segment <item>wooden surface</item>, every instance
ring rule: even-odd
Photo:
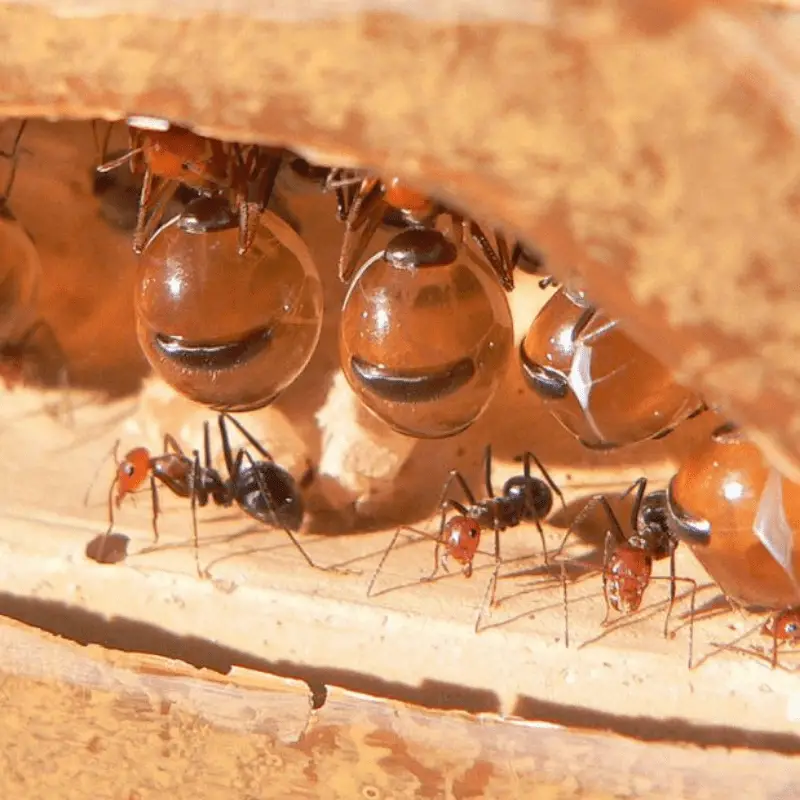
[[[648,744],[596,733],[569,731],[555,725],[503,720],[487,713],[476,717],[457,712],[440,713],[331,688],[324,697],[311,694],[306,684],[237,669],[226,676],[194,672],[175,662],[149,656],[110,654],[95,647],[83,649],[13,624],[0,625],[4,658],[0,696],[4,718],[0,739],[4,762],[0,786],[6,797],[27,798],[100,796],[112,800],[154,800],[168,795],[177,798],[347,798],[557,798],[680,797],[789,797],[798,791],[797,761],[782,755],[662,745],[656,756]]]
[[[741,2],[682,1],[669,15],[662,4],[613,0],[558,2],[505,2],[486,17],[485,3],[422,0],[401,6],[387,2],[336,3],[320,0],[298,11],[294,3],[228,5],[225,15],[199,3],[143,3],[74,3],[0,3],[3,57],[0,67],[0,110],[15,114],[74,117],[117,116],[136,111],[165,116],[229,138],[285,143],[323,161],[354,162],[401,174],[507,226],[544,249],[558,276],[579,273],[594,300],[627,321],[631,332],[695,386],[759,432],[771,458],[797,478],[800,447],[800,365],[796,359],[800,305],[796,277],[800,151],[797,132],[797,21],[791,11]]]
[[[573,565],[568,594],[570,648],[566,648],[561,582],[546,579],[536,529],[526,526],[503,536],[504,554],[521,558],[504,569],[521,574],[501,580],[502,602],[477,635],[472,628],[489,578],[487,557],[470,581],[457,574],[425,586],[416,582],[433,564],[430,541],[398,548],[391,556],[371,598],[366,597],[367,582],[398,523],[436,530],[433,515],[446,471],[458,466],[478,490],[483,446],[491,441],[497,454],[496,485],[515,471],[510,459],[526,448],[536,450],[566,494],[570,512],[556,515],[546,533],[552,549],[571,518],[593,492],[621,490],[643,474],[661,486],[687,449],[716,422],[702,416],[663,441],[609,455],[588,453],[557,427],[523,385],[516,363],[487,413],[470,431],[447,441],[417,443],[389,493],[365,515],[314,486],[307,497],[310,513],[301,538],[315,559],[362,572],[339,577],[308,569],[282,533],[254,525],[235,510],[201,510],[199,559],[213,578],[198,581],[190,538],[190,517],[186,503],[163,494],[162,541],[153,547],[147,495],[122,507],[115,530],[130,537],[127,561],[100,566],[83,555],[89,541],[107,528],[106,491],[113,472],[108,451],[119,437],[122,450],[142,443],[156,450],[165,430],[196,447],[206,413],[148,378],[136,346],[131,303],[135,266],[128,237],[109,226],[89,188],[93,149],[89,125],[34,123],[27,139],[12,207],[38,247],[44,274],[41,309],[57,330],[73,369],[73,425],[55,412],[64,401],[60,391],[14,390],[0,396],[0,552],[0,614],[89,645],[154,654],[224,673],[233,666],[306,682],[316,697],[335,687],[435,709],[499,714],[586,731],[544,743],[549,729],[502,726],[500,751],[527,752],[533,740],[546,750],[502,761],[490,747],[492,721],[440,716],[438,741],[450,742],[449,724],[464,728],[466,755],[454,753],[453,768],[431,741],[440,775],[456,798],[465,768],[482,781],[480,749],[488,747],[502,787],[531,775],[560,797],[590,785],[598,798],[616,792],[617,762],[629,794],[650,780],[653,794],[722,797],[753,771],[753,757],[780,763],[750,796],[777,797],[798,779],[793,763],[774,754],[799,751],[797,676],[729,651],[712,656],[715,642],[728,642],[756,622],[728,613],[694,624],[697,670],[687,670],[686,597],[676,606],[674,640],[661,637],[667,581],[654,581],[645,612],[635,624],[603,632],[599,625],[604,613],[599,576]],[[307,371],[274,407],[242,418],[285,465],[300,474],[308,457],[317,462],[325,444],[314,420],[337,366],[336,313],[343,291],[333,275],[340,231],[330,198],[301,195],[289,199],[325,281],[327,312],[320,347]],[[383,739],[371,737],[355,726],[339,735],[361,744],[335,743],[339,754],[367,749],[377,780],[387,780]],[[531,279],[511,296],[519,337],[546,296]],[[399,736],[425,742],[426,713],[362,700],[385,721],[408,714],[409,728]],[[598,545],[606,526],[592,517],[566,552],[576,560]],[[341,756],[326,752],[330,740],[321,734],[312,754],[333,769]],[[708,581],[688,553],[679,552],[679,573]],[[101,691],[72,709],[94,715],[92,703],[112,703]],[[50,684],[39,707],[58,702],[65,690]],[[10,684],[40,678],[7,665]],[[191,759],[218,752],[212,736]],[[708,588],[697,595],[698,606],[712,603],[717,593]],[[659,743],[641,751],[626,736]],[[143,710],[143,731],[161,712]],[[339,726],[352,713],[347,699],[340,708]],[[251,760],[258,744],[241,742]],[[151,796],[132,779],[126,786]],[[131,760],[125,775],[139,774]],[[83,497],[96,476],[87,506]],[[650,748],[660,768],[648,763]]]

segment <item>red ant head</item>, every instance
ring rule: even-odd
[[[444,528],[443,544],[449,557],[462,564],[471,564],[476,553],[480,542],[481,527],[477,521],[458,514],[447,521]]]
[[[775,638],[781,641],[800,641],[800,610],[796,609],[790,609],[781,612],[773,616],[772,620],[767,622],[764,627],[764,633],[775,636]]]
[[[178,127],[172,127],[166,131],[143,131],[143,148],[146,160],[154,174],[166,179],[184,180],[192,177],[192,171],[185,165],[190,164],[197,170],[202,172],[204,163],[211,159],[211,150],[208,140],[189,131]]]
[[[118,508],[126,495],[135,491],[142,485],[149,475],[151,470],[151,459],[149,451],[143,447],[131,449],[119,464],[117,472],[117,492],[115,501]]]
[[[426,216],[431,212],[433,205],[430,197],[410,188],[397,177],[393,177],[385,183],[385,189],[384,200],[392,207],[402,211],[407,211],[419,216]]]

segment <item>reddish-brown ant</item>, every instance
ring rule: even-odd
[[[488,604],[494,605],[497,578],[501,561],[499,533],[527,522],[535,523],[540,536],[545,563],[548,559],[546,541],[541,523],[551,512],[554,493],[565,507],[563,495],[536,454],[528,451],[515,459],[523,464],[523,472],[506,480],[500,495],[495,496],[492,478],[492,447],[487,446],[484,457],[484,481],[486,498],[478,500],[460,471],[452,470],[444,483],[439,504],[440,522],[438,534],[433,537],[423,534],[435,541],[433,570],[423,581],[434,580],[441,568],[447,571],[450,558],[460,565],[462,574],[468,578],[472,576],[474,559],[478,552],[483,531],[491,530],[494,535],[494,554],[495,564]],[[394,535],[376,567],[367,589],[367,595],[371,596],[377,578],[403,530],[401,527]],[[449,496],[454,483],[460,487],[467,501],[466,505]],[[544,479],[531,475],[531,463],[536,465]],[[475,624],[478,629],[484,610],[483,605]]]
[[[223,143],[219,140],[201,136],[179,126],[154,124],[164,121],[147,118],[136,118],[129,122],[130,150],[122,156],[99,166],[96,171],[103,173],[129,162],[133,172],[144,174],[136,226],[133,236],[133,246],[136,253],[141,253],[162,218],[164,210],[180,185],[184,184],[204,194],[226,194],[239,217],[239,253],[244,254],[252,246],[260,214],[268,204],[283,157],[283,151],[271,148]]]
[[[356,394],[371,411],[401,433],[422,438],[445,438],[465,430],[485,411],[504,374],[513,343],[513,325],[507,297],[491,274],[439,230],[430,228],[407,229],[395,235],[382,251],[366,262],[351,283],[340,314],[340,354],[343,373]]]
[[[533,273],[538,272],[542,265],[541,258],[527,250],[518,242],[510,249],[505,235],[495,231],[496,249],[479,224],[454,209],[411,187],[397,176],[384,179],[350,170],[335,169],[327,176],[326,185],[337,190],[337,209],[339,218],[345,222],[345,232],[338,264],[340,279],[345,282],[350,280],[360,263],[366,248],[380,225],[388,222],[401,227],[424,228],[432,227],[445,214],[451,218],[453,234],[459,242],[470,238],[476,245],[507,291],[514,289],[513,273],[516,266]]]
[[[171,435],[164,436],[164,454],[153,457],[145,447],[132,448],[119,464],[109,494],[109,534],[114,526],[114,508],[118,508],[125,497],[140,488],[149,479],[152,502],[152,521],[155,540],[159,541],[157,521],[160,510],[157,487],[159,482],[175,494],[191,501],[194,546],[198,572],[203,577],[206,573],[200,568],[198,555],[199,543],[196,508],[205,506],[210,502],[222,507],[229,507],[235,504],[248,515],[265,524],[283,529],[309,566],[326,571],[343,572],[336,567],[322,567],[314,562],[295,536],[303,521],[304,507],[301,491],[313,480],[313,468],[309,468],[299,482],[273,460],[269,453],[242,424],[224,412],[217,417],[228,478],[224,478],[211,464],[210,423],[204,423],[204,456],[202,464],[199,451],[194,450],[190,458]],[[255,460],[246,448],[240,448],[234,457],[226,423],[232,424],[258,453],[261,460]]]
[[[694,579],[676,576],[675,553],[678,543],[668,523],[666,492],[662,490],[646,493],[647,479],[643,477],[633,483],[620,497],[621,501],[633,495],[628,534],[624,532],[615,513],[605,496],[601,495],[592,499],[574,521],[559,547],[559,553],[574,529],[598,505],[602,507],[610,527],[605,534],[603,554],[602,579],[606,613],[601,625],[608,626],[612,609],[625,617],[640,610],[645,592],[653,580],[669,580],[669,598],[664,623],[664,636],[669,637],[669,624],[676,598],[676,586],[678,582],[689,584],[691,588],[691,600],[689,642],[689,665],[692,665],[693,641],[692,623],[697,585]],[[652,575],[653,562],[669,558],[669,574],[666,578]]]

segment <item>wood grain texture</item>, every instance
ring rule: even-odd
[[[796,476],[800,443],[800,365],[797,360],[800,312],[795,266],[800,236],[797,52],[779,17],[761,15],[756,4],[684,2],[667,19],[660,4],[611,0],[503,4],[490,19],[475,19],[475,4],[420,3],[352,5],[316,2],[298,14],[293,3],[275,3],[266,12],[244,2],[221,14],[215,6],[171,4],[168,15],[156,3],[142,5],[0,3],[0,108],[11,114],[112,117],[135,111],[163,115],[224,137],[285,143],[315,157],[396,171],[505,225],[544,248],[558,276],[578,275],[597,302],[626,320],[632,333],[690,382],[759,432],[770,457]]]
[[[687,797],[722,798],[739,795],[759,799],[793,796],[800,787],[800,772],[795,759],[775,754],[647,744],[602,734],[576,731],[485,714],[475,717],[456,712],[441,713],[332,688],[314,710],[305,684],[237,669],[223,678],[159,658],[81,648],[18,625],[0,624],[4,661],[0,673],[0,701],[4,718],[0,739],[4,767],[0,774],[0,788],[5,796],[26,800],[56,795],[66,800],[95,796],[119,800],[147,800],[164,797],[250,798],[283,797],[340,800],[355,798],[550,798]]]

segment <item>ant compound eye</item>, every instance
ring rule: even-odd
[[[480,534],[480,529],[476,526],[470,528],[468,532],[470,537],[474,539],[478,537]]]
[[[124,463],[122,470],[127,477],[131,477],[135,474],[136,470],[135,466],[131,463]]]

